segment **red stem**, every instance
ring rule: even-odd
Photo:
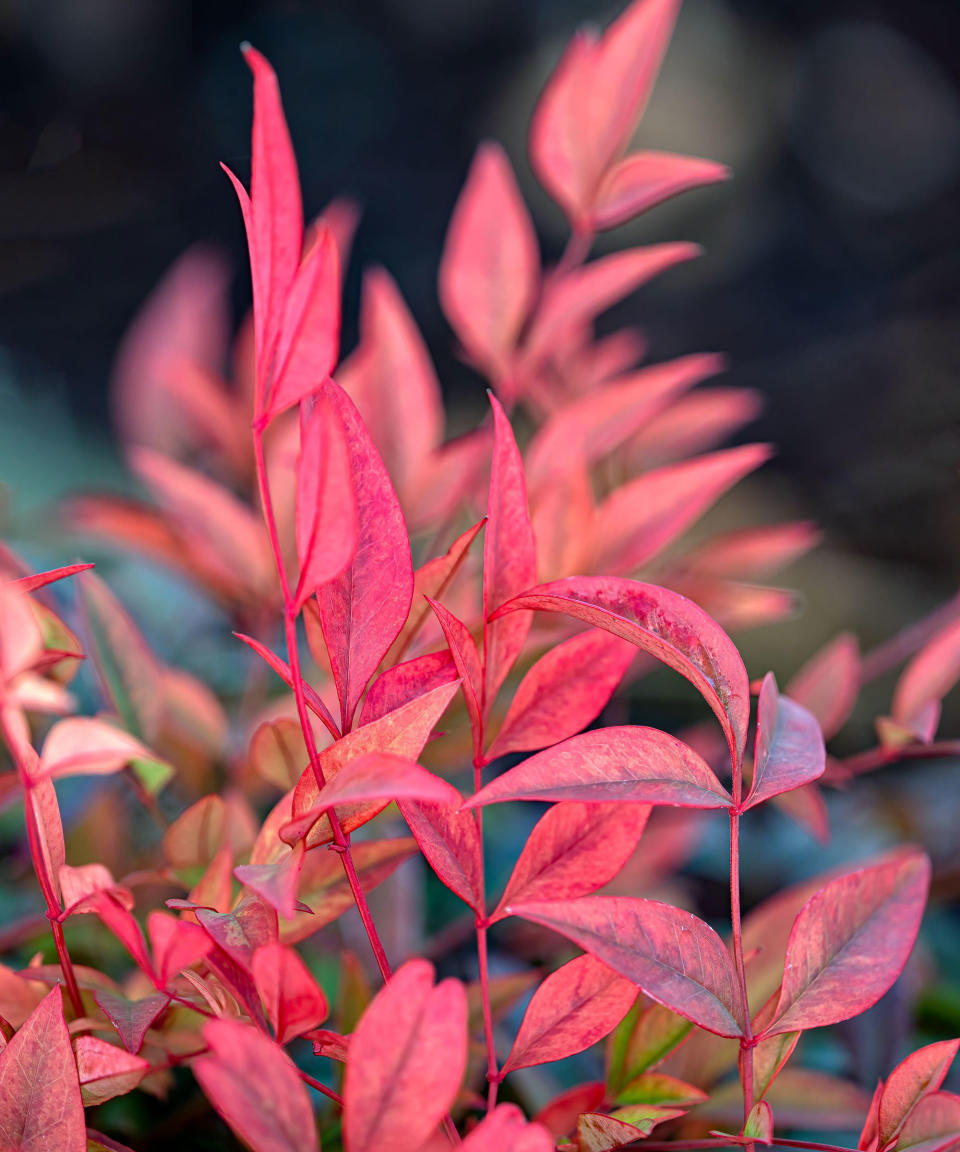
[[[842,768],[851,775],[858,775],[902,760],[917,759],[929,759],[960,755],[960,740],[948,740],[925,744],[921,743],[908,745],[899,748],[879,746],[869,749],[840,761]]]
[[[896,667],[922,647],[940,631],[960,615],[960,594],[869,652],[862,659],[861,665],[860,684],[866,684]]]
[[[286,645],[298,717],[318,791],[324,787],[325,780],[308,714],[300,668],[296,629],[296,610],[284,561],[268,482],[263,445],[263,422],[257,419],[252,426],[258,486],[266,525],[281,587]],[[371,914],[350,850],[349,836],[345,835],[335,810],[328,813],[335,848],[341,859],[347,879],[383,980],[387,982],[393,974]]]
[[[740,829],[742,786],[742,773],[740,765],[735,761],[733,767],[732,787],[734,804],[730,811],[730,897],[734,962],[744,1011],[744,1033],[741,1038],[738,1066],[743,1095],[743,1119],[746,1124],[753,1106],[754,1085],[753,1080],[753,1052],[754,1042],[747,991],[743,950],[740,884]],[[753,1152],[753,1143],[747,1145],[748,1152]]]
[[[298,1070],[301,1080],[341,1106],[343,1105],[343,1098],[336,1092],[302,1070]]]

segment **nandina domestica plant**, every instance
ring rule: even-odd
[[[0,775],[0,798],[23,803],[27,847],[57,959],[0,968],[0,1149],[123,1149],[135,1123],[116,1101],[192,1093],[177,1140],[199,1125],[200,1140],[229,1139],[197,1092],[253,1152],[415,1152],[461,1145],[466,1152],[597,1152],[636,1145],[685,1149],[772,1144],[843,1152],[803,1134],[859,1127],[861,1152],[938,1152],[960,1143],[960,1097],[942,1089],[960,1040],[936,1040],[907,1055],[868,1096],[824,1070],[796,1067],[800,1038],[863,1013],[889,991],[910,957],[923,915],[932,866],[921,848],[902,845],[778,894],[741,914],[741,827],[769,800],[821,839],[830,832],[820,782],[854,787],[856,775],[895,761],[955,754],[957,742],[936,739],[941,700],[960,677],[960,615],[955,604],[863,659],[847,634],[813,657],[781,693],[772,672],[753,684],[729,632],[791,615],[792,594],[756,583],[811,546],[816,534],[803,522],[740,530],[677,553],[668,551],[725,491],[767,459],[767,446],[714,447],[755,412],[751,393],[694,387],[721,366],[714,355],[637,368],[643,344],[631,329],[596,338],[594,319],[637,286],[697,254],[688,244],[662,244],[588,259],[595,236],[674,194],[725,178],[717,163],[629,149],[677,15],[674,0],[638,0],[602,34],[578,33],[539,98],[529,139],[532,167],[569,219],[571,239],[558,265],[542,270],[533,226],[503,150],[482,145],[454,211],[439,272],[440,301],[465,356],[489,385],[490,416],[477,431],[445,443],[443,405],[430,357],[391,276],[375,269],[364,280],[359,347],[340,362],[341,275],[355,218],[349,205],[336,202],[305,230],[297,170],[272,67],[252,46],[243,49],[255,83],[251,190],[231,173],[249,243],[254,318],[237,339],[234,383],[220,379],[220,278],[206,256],[188,255],[161,286],[127,338],[117,366],[117,404],[124,449],[153,503],[89,495],[70,503],[71,524],[181,569],[228,613],[251,671],[240,700],[224,701],[195,677],[161,662],[110,589],[84,563],[33,575],[7,550],[0,594],[0,719],[10,767]],[[727,938],[686,907],[634,894],[683,861],[695,810],[724,825],[729,844]],[[417,854],[464,909],[417,955],[390,949],[372,892]],[[99,859],[69,859],[57,785],[72,776],[110,777],[132,791],[156,830],[119,823]],[[596,723],[615,693],[661,663],[690,682],[716,725],[674,735],[650,726]],[[824,750],[854,709],[861,686],[907,659],[875,748],[839,761]],[[498,806],[539,804],[498,896],[487,857]],[[521,1071],[579,1056],[606,1038],[602,1079],[531,1081]],[[68,685],[85,655],[96,666],[105,713],[80,717]],[[51,586],[70,577],[77,587],[77,631],[65,623]],[[11,953],[39,939],[32,921],[3,933]],[[86,794],[95,821],[116,812],[112,792]],[[496,970],[491,954],[513,941],[519,963]],[[328,933],[356,910],[359,932]]]

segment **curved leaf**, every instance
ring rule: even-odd
[[[825,768],[825,747],[818,721],[812,713],[788,698],[779,695],[774,675],[769,672],[763,681],[759,695],[757,731],[753,783],[744,808],[750,808],[771,797],[802,787],[821,776]]]

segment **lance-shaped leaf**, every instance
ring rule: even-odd
[[[60,899],[59,875],[66,858],[64,833],[58,800],[53,782],[48,777],[35,782],[25,794],[24,802],[28,815],[37,829],[41,852],[46,870],[56,896]]]
[[[697,257],[701,250],[697,245],[686,243],[666,243],[625,251],[602,257],[568,274],[552,285],[539,309],[524,349],[524,357],[535,365],[549,355],[557,341],[567,332],[588,323],[642,285],[669,268]]]
[[[716,714],[724,730],[734,762],[739,763],[744,748],[749,715],[749,683],[742,659],[732,641],[713,619],[687,598],[658,586],[625,579],[601,577],[573,577],[534,587],[509,601],[497,610],[496,617],[518,610],[538,610],[564,613],[625,638],[668,665],[692,682]]]
[[[360,717],[360,726],[374,721],[407,704],[435,688],[452,683],[458,679],[458,671],[453,657],[448,650],[423,655],[396,665],[382,673],[373,681],[365,698]]]
[[[409,539],[401,507],[382,461],[352,401],[330,380],[323,385],[322,394],[337,410],[345,430],[350,457],[356,513],[356,550],[352,562],[340,575],[318,588],[317,597],[321,622],[340,701],[344,728],[349,726],[362,692],[407,619],[413,591],[413,574]]]
[[[83,1109],[76,1066],[64,1017],[61,990],[57,985],[41,1002],[0,1053],[0,1147],[18,1152],[85,1152],[86,1140]]]
[[[735,431],[756,418],[762,409],[761,397],[752,390],[720,387],[696,392],[681,398],[662,412],[654,416],[632,440],[632,458],[647,467],[689,457],[723,442]]]
[[[148,1029],[166,1008],[170,1001],[169,997],[163,994],[150,995],[142,999],[132,1001],[121,995],[105,989],[98,989],[93,992],[94,999],[114,1026],[126,1049],[133,1054],[139,1053]]]
[[[328,783],[350,762],[370,752],[388,752],[412,760],[419,757],[436,724],[458,689],[455,681],[433,689],[378,719],[353,730],[320,753],[320,762],[324,778]],[[302,775],[293,793],[291,815],[295,820],[311,810],[317,804],[318,790],[312,769],[308,767]],[[371,819],[389,803],[389,798],[343,809],[338,814],[344,831],[348,832]],[[324,816],[306,839],[308,849],[325,842],[333,836],[328,821]]]
[[[960,1046],[960,1040],[950,1040],[928,1045],[912,1053],[891,1072],[879,1098],[878,1121],[879,1148],[884,1148],[894,1141],[922,1098],[940,1088]]]
[[[482,850],[476,821],[472,814],[460,810],[464,799],[452,785],[447,784],[447,800],[437,803],[409,800],[399,801],[399,807],[425,858],[441,881],[480,915],[484,915],[482,867]]]
[[[656,1003],[639,1002],[618,1027],[608,1043],[607,1058],[608,1067],[607,1084],[611,1094],[617,1095],[626,1085],[658,1065],[692,1033],[692,1023]]]
[[[193,1071],[207,1098],[239,1138],[255,1152],[320,1152],[313,1110],[307,1092],[292,1061],[276,1043],[249,1025],[235,1020],[221,1019],[208,1022],[203,1029],[204,1038],[212,1053],[193,1062]]]
[[[477,759],[482,756],[483,713],[483,671],[479,654],[473,637],[466,625],[440,604],[428,598],[428,602],[437,618],[458,676],[463,693],[471,728],[474,755]]]
[[[331,780],[319,791],[316,802],[311,809],[289,822],[280,833],[290,844],[307,835],[315,823],[333,807],[343,805],[355,805],[373,800],[414,799],[442,803],[448,800],[446,782],[413,761],[389,752],[369,752],[343,766]]]
[[[825,749],[819,725],[814,715],[805,708],[779,693],[773,673],[768,673],[762,684],[759,696],[753,783],[745,807],[752,807],[766,799],[793,790],[811,782],[823,774],[825,767]]]
[[[415,571],[413,597],[408,618],[386,658],[387,665],[391,666],[399,660],[430,614],[428,598],[439,599],[461,567],[470,546],[485,523],[485,517],[463,533],[455,540],[446,553],[427,562]]]
[[[329,1010],[326,998],[297,952],[279,943],[273,942],[258,949],[253,956],[252,972],[256,986],[278,1043],[284,1045],[294,1038],[316,1027],[327,1017]]]
[[[364,273],[360,321],[360,346],[337,373],[337,380],[354,400],[404,502],[408,499],[426,463],[442,442],[444,417],[440,387],[424,341],[391,275],[383,268],[371,268]]]
[[[521,330],[533,304],[537,292],[539,260],[535,233],[504,150],[490,141],[479,148],[450,223],[440,267],[439,292],[444,313],[464,347],[480,367],[495,379],[505,372]]]
[[[293,677],[288,664],[260,642],[244,634],[238,632],[233,634],[264,660],[291,689],[293,688]],[[303,682],[304,695],[307,706],[324,724],[335,740],[340,738],[340,730],[326,705],[314,689],[307,683]]]
[[[330,229],[322,225],[317,230],[315,240],[302,262],[290,287],[269,368],[272,375],[272,384],[266,414],[272,418],[317,391],[321,383],[333,370],[339,354],[340,318],[340,267],[336,242]]]
[[[501,1104],[485,1117],[464,1139],[462,1147],[463,1152],[554,1152],[555,1142],[546,1129],[536,1123],[529,1123],[518,1107],[512,1104]]]
[[[809,521],[794,521],[720,533],[695,549],[692,556],[697,568],[712,575],[737,579],[766,577],[789,565],[820,542],[821,534],[816,525]]]
[[[40,777],[55,779],[76,775],[100,775],[118,772],[125,766],[138,759],[156,760],[155,756],[137,740],[128,734],[103,721],[86,717],[72,717],[56,722],[46,737],[37,771]]]
[[[491,395],[494,425],[494,444],[484,545],[483,590],[483,610],[486,621],[484,644],[484,693],[482,703],[485,713],[489,712],[496,694],[522,647],[530,626],[529,616],[490,621],[491,614],[505,602],[531,585],[536,578],[536,548],[530,521],[522,460],[509,422],[499,402]]]
[[[601,229],[612,228],[682,192],[729,178],[730,172],[726,166],[712,161],[675,154],[645,151],[626,157],[609,170],[598,191],[592,215],[594,227]]]
[[[527,1008],[512,1049],[501,1070],[501,1076],[515,1069],[558,1060],[582,1051],[604,1037],[619,1023],[637,996],[637,987],[591,956],[585,954],[566,964],[546,978],[536,991]]]
[[[623,1087],[617,1094],[616,1100],[620,1105],[643,1104],[661,1107],[690,1107],[708,1099],[708,1094],[695,1086],[664,1073],[647,1073],[636,1077]]]
[[[304,401],[300,408],[300,426],[301,448],[297,467],[296,534],[300,573],[295,599],[298,607],[322,584],[340,574],[352,559],[356,544],[356,527],[349,454],[343,426],[338,413],[327,397],[313,397]]]
[[[589,896],[561,903],[533,903],[512,905],[506,911],[557,931],[637,985],[652,998],[709,1031],[732,1038],[743,1034],[744,1010],[732,961],[721,939],[711,927],[686,911],[656,901],[623,897]]]
[[[75,1042],[75,1052],[82,1102],[85,1107],[94,1106],[133,1090],[150,1070],[150,1062],[123,1049],[93,1036],[80,1036]]]
[[[52,583],[91,569],[95,566],[90,563],[79,563],[21,577],[10,582],[22,592],[31,593]]]
[[[608,804],[560,803],[550,808],[534,828],[523,849],[492,919],[496,920],[504,914],[501,910],[512,904],[551,900],[566,900],[589,894],[613,879],[633,854],[647,821],[649,805],[619,803]]]
[[[596,566],[603,571],[628,571],[648,562],[691,525],[734,484],[769,459],[771,449],[763,443],[737,447],[647,472],[615,489],[598,508],[594,529],[597,555]]]
[[[923,1098],[914,1108],[900,1132],[895,1148],[897,1152],[944,1152],[955,1149],[960,1138],[960,1096],[939,1090]]]
[[[636,654],[636,648],[625,640],[600,630],[592,630],[566,640],[549,651],[534,664],[518,686],[498,735],[488,751],[487,759],[492,760],[509,752],[532,750],[558,743],[580,731],[595,719],[606,705]]]
[[[786,688],[787,695],[813,713],[819,722],[825,739],[829,740],[837,733],[849,717],[858,698],[860,682],[860,658],[857,640],[852,634],[842,633],[807,661],[789,682]]]
[[[939,703],[960,677],[960,618],[952,622],[919,651],[906,667],[898,681],[894,692],[892,714],[895,721],[905,726],[914,727],[926,738],[932,738],[939,718]],[[932,724],[924,719],[936,711],[936,717]]]
[[[906,849],[882,861],[838,877],[817,892],[802,909],[794,922],[787,948],[783,982],[774,1020],[766,1034],[795,1031],[835,1023],[863,1012],[879,1000],[898,977],[910,954],[921,920],[929,882],[930,866],[927,856],[915,849]]]
[[[344,1086],[343,1128],[345,1152],[377,1152],[388,1147],[393,1152],[414,1152],[428,1139],[450,1106],[460,1085],[466,1062],[466,1000],[462,983],[448,979],[433,987],[434,969],[426,960],[412,960],[397,971],[368,1007],[352,1036]]]
[[[591,730],[571,738],[522,762],[485,786],[466,804],[470,808],[507,800],[576,801],[591,803],[614,801],[653,804],[661,803],[686,807],[717,808],[729,807],[733,801],[707,764],[692,748],[666,733],[650,728],[627,726]]]

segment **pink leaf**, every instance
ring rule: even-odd
[[[410,799],[424,800],[441,803],[449,799],[445,781],[409,759],[387,752],[369,752],[346,764],[320,790],[313,807],[284,826],[281,834],[290,844],[307,835],[319,818],[335,806],[360,803],[373,800]]]
[[[222,1019],[207,1022],[202,1033],[212,1053],[193,1062],[193,1071],[210,1103],[244,1143],[255,1152],[320,1152],[315,1121],[309,1097],[293,1063],[278,1045],[252,1027],[235,1020]]]
[[[329,1009],[326,998],[296,951],[277,942],[271,942],[254,952],[252,967],[253,976],[278,1044],[284,1045],[294,1038],[316,1027],[327,1017]]]
[[[274,417],[316,391],[333,370],[339,353],[340,317],[340,270],[336,243],[330,229],[320,226],[316,240],[298,269],[287,298],[270,368],[272,373],[272,384],[266,416]]]
[[[539,257],[535,233],[504,151],[498,144],[488,142],[479,148],[451,221],[440,267],[439,295],[447,318],[467,352],[491,378],[496,379],[505,375],[522,327],[531,310],[538,287]]]
[[[51,729],[44,742],[38,772],[39,776],[55,779],[76,775],[94,775],[115,773],[135,759],[157,760],[155,756],[132,736],[108,723],[88,717],[72,717],[57,722]]]
[[[275,911],[257,896],[246,896],[234,911],[222,914],[206,909],[198,909],[196,913],[198,922],[214,943],[245,972],[252,972],[253,957],[257,950],[278,940],[277,919]]]
[[[132,1091],[150,1070],[150,1062],[125,1050],[93,1036],[80,1036],[75,1043],[75,1054],[83,1106],[90,1107]]]
[[[538,660],[522,680],[514,695],[502,726],[487,755],[488,761],[511,752],[536,749],[555,744],[580,731],[595,719],[606,705],[636,654],[634,645],[601,630],[592,630],[564,641]]]
[[[696,245],[687,243],[666,243],[624,251],[602,257],[569,273],[551,286],[538,311],[524,350],[524,360],[536,365],[550,353],[555,342],[566,332],[592,320],[644,284],[669,268],[697,257],[702,250]]]
[[[327,396],[306,399],[300,409],[300,430],[301,448],[297,468],[296,533],[300,572],[295,598],[297,608],[322,584],[339,575],[352,561],[356,545],[356,524],[349,456],[345,432],[338,413]]]
[[[350,726],[358,702],[368,682],[407,619],[413,592],[413,575],[409,539],[401,508],[384,466],[354,405],[341,389],[329,381],[323,387],[323,394],[337,409],[345,429],[350,454],[356,512],[356,553],[344,572],[318,589],[317,598],[323,631],[340,700],[344,730]]]
[[[211,941],[206,934],[198,925],[158,911],[152,911],[147,918],[147,931],[154,959],[154,967],[163,986],[167,986],[181,971],[192,966],[205,957],[211,951]]]
[[[546,978],[534,994],[526,1011],[511,1052],[500,1071],[502,1076],[515,1069],[558,1060],[585,1050],[613,1030],[637,998],[637,987],[591,956],[584,955],[566,964]]]
[[[86,1139],[84,1117],[76,1066],[64,1017],[61,991],[58,985],[50,991],[0,1053],[0,1147],[15,1152],[86,1152]]]
[[[343,1130],[345,1152],[414,1152],[430,1136],[450,1106],[461,1083],[466,1063],[466,997],[462,984],[448,979],[433,987],[434,967],[424,960],[412,960],[399,969],[369,1005],[351,1038],[344,1088]]]
[[[52,583],[74,575],[80,572],[92,569],[95,565],[88,563],[79,563],[22,577],[10,583],[21,591],[28,593],[35,591]]]
[[[924,908],[931,866],[925,854],[915,849],[905,849],[878,863],[838,877],[817,892],[801,910],[793,926],[787,948],[783,982],[774,1019],[766,1034],[775,1034],[824,1026],[855,1016],[875,1004],[898,977],[912,949]]]
[[[292,920],[298,911],[311,911],[297,898],[298,886],[304,861],[304,848],[301,842],[279,859],[268,863],[241,865],[234,869],[234,875],[248,888],[260,896],[286,920]]]
[[[787,686],[786,693],[790,698],[810,710],[820,723],[824,738],[828,740],[838,732],[850,715],[858,697],[860,685],[860,656],[856,638],[848,633],[842,633],[817,653],[796,673]]]
[[[142,999],[133,1001],[105,989],[98,989],[93,992],[94,999],[114,1026],[127,1051],[135,1054],[140,1051],[146,1032],[171,1001],[165,994],[150,995]]]
[[[711,575],[739,579],[753,579],[766,577],[789,565],[812,548],[820,541],[821,534],[817,526],[808,521],[796,521],[726,532],[712,538],[693,552],[692,557],[698,569]]]
[[[644,829],[649,813],[648,805],[626,805],[619,802],[611,804],[560,803],[551,808],[535,826],[522,851],[492,920],[499,919],[507,905],[549,900],[567,900],[591,893],[614,878],[634,852]]]
[[[744,1010],[731,958],[721,938],[704,922],[687,912],[656,901],[623,897],[590,896],[560,903],[539,902],[510,906],[505,911],[557,931],[637,985],[653,999],[709,1031],[733,1038],[743,1033]]]
[[[140,968],[161,991],[163,984],[159,981],[148,953],[142,931],[134,915],[109,892],[100,892],[96,899],[96,913],[103,923],[126,949]]]
[[[916,654],[901,674],[894,692],[892,714],[895,721],[905,726],[923,728],[923,717],[933,704],[937,706],[960,678],[960,618],[948,625]]]
[[[276,74],[264,57],[249,45],[244,45],[242,51],[254,77],[254,113],[252,139],[249,240],[254,278],[254,304],[258,374],[263,378],[277,335],[277,326],[300,263],[303,238],[303,213],[296,163],[281,103]]]
[[[249,647],[268,664],[289,687],[293,690],[293,678],[288,664],[260,642],[236,631],[235,636]],[[324,702],[312,687],[304,681],[303,688],[307,705],[324,724],[335,740],[340,737],[340,730]]]
[[[718,717],[728,741],[733,762],[739,763],[744,749],[749,713],[749,683],[742,659],[729,637],[704,611],[682,596],[657,586],[624,579],[597,577],[593,578],[569,578],[542,585],[515,597],[497,611],[497,616],[517,610],[536,610],[562,612],[625,638],[679,672],[695,686]]]
[[[753,782],[745,807],[752,807],[771,797],[802,787],[821,776],[825,768],[825,748],[819,725],[813,714],[787,697],[780,696],[773,673],[768,673],[762,684],[759,697],[757,731]]]
[[[758,416],[762,407],[760,396],[752,390],[718,387],[684,396],[653,418],[632,440],[633,455],[647,467],[685,458],[712,447],[728,438],[732,433]]]
[[[399,808],[424,856],[440,880],[479,914],[484,916],[483,885],[481,862],[482,851],[476,821],[469,812],[460,811],[464,799],[453,786],[448,784],[448,798],[440,803],[411,800],[400,800]]]
[[[651,559],[691,525],[732,486],[770,458],[768,445],[755,444],[733,448],[645,473],[615,489],[598,508],[594,529],[597,553],[595,564],[599,570],[617,572],[635,569]]]
[[[645,151],[630,155],[610,169],[600,185],[593,210],[592,223],[596,229],[605,229],[615,227],[665,200],[690,189],[728,179],[731,174],[726,166],[712,161],[679,155]]]
[[[898,1152],[946,1152],[955,1149],[960,1138],[960,1096],[947,1092],[939,1091],[932,1093],[921,1100],[913,1110],[901,1131],[895,1147]]]
[[[481,704],[485,714],[489,712],[497,692],[521,649],[529,629],[529,618],[520,617],[489,622],[490,615],[506,601],[531,585],[536,578],[536,548],[530,523],[522,460],[509,422],[496,398],[491,396],[494,424],[494,449],[488,501],[488,515],[484,543],[483,598],[484,617],[487,621],[484,638],[484,664],[485,678]]]
[[[406,704],[437,687],[454,682],[458,677],[458,670],[448,650],[423,655],[390,668],[375,679],[366,695],[359,722],[361,727]]]
[[[690,746],[656,729],[629,726],[596,729],[575,736],[522,762],[485,786],[466,805],[471,808],[506,800],[576,801],[596,803],[609,801],[675,805],[684,807],[729,808],[733,801],[704,760]]]
[[[0,582],[0,681],[8,682],[38,662],[43,652],[43,642],[41,632],[27,595],[14,584]]]
[[[894,1141],[921,1099],[940,1088],[960,1046],[960,1040],[951,1040],[928,1045],[912,1053],[891,1072],[879,1098],[878,1127],[879,1147],[884,1148]]]
[[[547,1130],[537,1124],[528,1122],[518,1107],[512,1104],[501,1104],[485,1117],[465,1138],[462,1145],[462,1152],[554,1152],[555,1142]]]
[[[472,634],[462,622],[444,607],[428,597],[428,602],[439,622],[462,689],[472,731],[474,757],[479,759],[482,755],[483,711],[483,675],[480,658]]]

